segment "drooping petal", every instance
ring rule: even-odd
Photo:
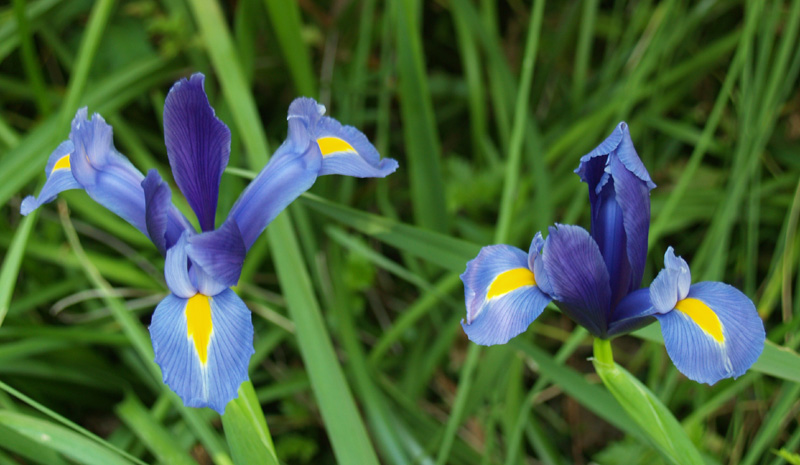
[[[196,214],[203,231],[214,230],[219,187],[222,174],[229,160],[231,136],[229,128],[215,116],[215,111],[210,105],[204,89],[204,76],[198,72],[188,80],[184,78],[174,84],[166,99],[164,109],[164,129],[167,152],[175,181]]]
[[[198,291],[197,287],[191,281],[189,273],[189,264],[186,249],[189,232],[182,234],[176,244],[167,250],[165,262],[165,277],[167,285],[172,293],[181,298],[188,298],[196,294]]]
[[[626,123],[621,122],[610,136],[591,152],[581,158],[581,163],[575,171],[588,186],[592,212],[592,236],[597,243],[609,271],[613,306],[629,292],[636,290],[640,286],[646,259],[650,212],[649,191],[655,186],[634,148]]]
[[[248,379],[248,362],[253,352],[253,329],[250,312],[238,296],[229,289],[213,297],[197,294],[188,299],[180,298],[170,294],[156,308],[149,328],[154,349],[156,362],[161,368],[164,382],[181,397],[185,405],[192,407],[209,407],[222,414],[228,402],[236,397],[239,385]]]
[[[506,245],[485,246],[474,260],[468,262],[466,270],[461,276],[465,289],[465,299],[467,307],[467,319],[462,321],[462,326],[469,339],[476,343],[483,345],[503,344],[524,331],[538,317],[551,299],[539,290],[534,274],[528,267],[527,255],[522,250]]]
[[[147,234],[144,191],[141,186],[144,176],[122,155],[113,147],[113,130],[100,115],[94,114],[91,120],[87,119],[87,108],[82,108],[77,112],[72,124],[70,137],[75,149],[70,156],[70,168],[75,179],[92,199],[124,219],[143,233]]]
[[[764,326],[751,300],[736,288],[719,282],[704,282],[692,285],[686,298],[679,301],[674,310],[664,314],[655,314],[661,326],[667,352],[678,369],[690,379],[712,385],[721,379],[741,376],[757,360],[763,349],[765,338]]]
[[[245,256],[247,251],[236,223],[233,219],[229,219],[218,229],[191,236],[188,240],[187,253],[193,264],[202,268],[204,272],[226,287],[235,286],[238,282]]]
[[[678,301],[684,299],[688,294],[691,283],[691,273],[688,264],[680,257],[675,256],[673,248],[670,246],[666,251],[664,259],[665,268],[661,270],[651,284],[649,291],[652,304],[655,310],[660,313],[666,313],[672,311]]]
[[[653,316],[656,311],[651,302],[649,289],[643,288],[632,292],[622,299],[619,303],[612,311],[612,315],[609,325],[608,336],[611,337],[628,333],[634,331],[650,324],[656,320]]]
[[[257,177],[250,183],[231,209],[229,217],[235,219],[247,250],[251,247],[255,240],[273,219],[296,198],[311,187],[315,181],[321,165],[321,158],[318,147],[314,144],[306,144],[303,152],[298,152],[288,140],[280,147]]]
[[[48,160],[45,171],[46,175],[46,181],[38,197],[29,196],[24,199],[21,206],[21,215],[26,216],[38,207],[55,199],[58,193],[71,189],[80,189],[81,187],[72,175],[70,165],[70,153],[74,151],[73,143],[69,140],[63,142],[53,151]]]
[[[596,336],[605,338],[610,310],[610,293],[608,272],[598,246],[586,230],[577,226],[569,225],[555,225],[558,227],[551,227],[542,252],[543,266],[549,282],[549,294],[564,313],[578,323],[585,327]]]
[[[323,116],[326,108],[310,98],[298,98],[290,105],[289,118],[294,124],[290,124],[290,140],[303,140],[303,131],[308,131],[308,137],[318,145],[323,158],[319,175],[338,174],[359,177],[384,177],[395,171],[399,165],[395,159],[381,159],[379,153],[363,133],[354,127],[343,125],[333,118]],[[305,128],[301,127],[297,122],[305,123]]]

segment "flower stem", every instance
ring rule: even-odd
[[[613,354],[611,344],[609,339],[594,338],[594,357],[597,362],[608,365],[614,365]]]

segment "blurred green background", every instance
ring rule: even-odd
[[[155,167],[171,183],[161,124],[164,99],[173,81],[203,71],[211,103],[233,132],[231,161],[220,192],[220,219],[285,136],[287,106],[298,95],[312,96],[327,106],[329,115],[363,130],[385,156],[397,158],[401,169],[386,179],[323,178],[267,231],[248,256],[239,291],[253,312],[256,337],[250,375],[281,463],[355,463],[376,453],[381,463],[524,464],[658,464],[662,461],[591,370],[591,337],[558,312],[548,311],[509,345],[480,350],[468,343],[458,323],[465,314],[460,274],[481,246],[501,241],[526,249],[534,233],[556,222],[589,226],[587,187],[571,171],[623,119],[657,187],[652,193],[651,245],[644,285],[661,269],[664,249],[670,244],[691,264],[694,281],[721,280],[737,286],[755,301],[772,343],[789,348],[772,365],[710,387],[686,379],[672,366],[655,329],[614,341],[618,363],[639,377],[673,412],[710,463],[755,464],[799,463],[800,359],[793,351],[800,343],[797,225],[800,212],[800,39],[800,1],[651,1],[333,0],[10,1],[0,6],[0,241],[3,257],[0,285],[0,464],[131,463],[248,463],[231,443],[234,429],[211,410],[183,409],[162,386],[144,332],[156,303],[166,294],[160,254],[141,233],[74,190],[26,220],[19,216],[20,199],[39,190],[48,154],[68,135],[70,120],[79,106],[102,114],[114,128],[115,146],[143,172]],[[173,199],[188,211],[173,183]]]

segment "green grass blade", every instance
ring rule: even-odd
[[[51,422],[23,414],[0,410],[0,425],[7,427],[38,443],[41,447],[54,450],[81,464],[90,465],[127,465],[135,463],[83,436],[64,427]]]
[[[310,54],[303,38],[302,29],[302,23],[299,6],[296,0],[264,0],[273,28],[273,32],[276,36],[294,81],[297,92],[302,96],[317,97],[317,85],[314,72],[312,71]]]
[[[412,200],[415,222],[419,225],[432,230],[442,232],[448,230],[448,217],[446,209],[441,163],[441,151],[429,88],[425,73],[425,65],[420,33],[418,29],[413,0],[392,0],[395,25],[399,80],[400,103]]]
[[[38,217],[38,211],[35,211],[26,218],[22,220],[21,224],[15,233],[11,243],[6,253],[0,272],[0,324],[1,326],[8,312],[13,294],[14,288],[16,284],[21,263],[29,237]]]
[[[152,415],[133,394],[129,393],[116,409],[117,413],[122,420],[146,446],[160,462],[172,465],[198,465],[191,457],[175,443],[170,434]]]
[[[267,228],[278,276],[291,317],[296,326],[296,333],[302,356],[336,456],[340,463],[372,464],[378,461],[352,395],[348,387],[320,313],[320,309],[313,290],[288,213],[284,212]],[[267,144],[254,103],[238,64],[227,26],[217,4],[207,0],[193,0],[191,4],[194,14],[201,26],[212,62],[220,78],[224,93],[230,102],[237,102],[231,109],[248,154],[251,168],[260,169],[266,160]]]

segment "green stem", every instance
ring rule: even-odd
[[[594,338],[594,358],[597,363],[601,363],[605,365],[614,366],[614,361],[613,354],[611,344],[609,339]]]

